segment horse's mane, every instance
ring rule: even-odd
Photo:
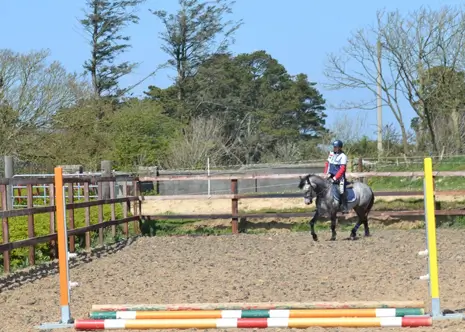
[[[307,174],[305,177],[301,178],[299,185],[299,188],[302,189],[306,182],[311,178],[313,183],[317,184],[319,186],[325,186],[326,184],[323,178],[315,174],[309,173],[311,174]]]
[[[308,179],[312,178],[312,182],[316,183],[319,186],[325,186],[326,184],[324,179],[318,175],[314,174],[308,174]]]

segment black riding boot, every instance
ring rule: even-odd
[[[348,209],[348,205],[346,197],[346,194],[345,193],[341,195],[342,209],[342,213],[344,213],[344,214],[349,212]]]

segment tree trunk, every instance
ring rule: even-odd
[[[408,156],[409,154],[408,136],[407,133],[405,126],[403,122],[400,122],[399,124],[400,126],[402,138],[402,143],[405,156]]]
[[[439,152],[439,150],[437,146],[436,137],[434,130],[433,121],[432,123],[431,115],[429,112],[429,108],[425,107],[424,109],[424,113],[426,121],[426,125],[427,124],[430,137],[431,144],[432,146],[433,154],[437,156]]]
[[[461,137],[459,129],[459,116],[457,108],[455,106],[452,112],[453,132],[454,142],[456,150],[456,154],[461,154],[462,149],[461,148]]]
[[[98,24],[94,22],[93,24],[92,43],[92,53],[91,64],[92,62],[91,69],[91,74],[92,84],[94,92],[95,97],[100,97],[100,89],[98,80],[97,75],[97,60],[98,54],[97,56],[98,48],[97,46],[98,42]],[[93,13],[96,18],[99,14],[98,5],[94,3],[93,8]]]

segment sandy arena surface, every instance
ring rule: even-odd
[[[165,213],[178,214],[214,214],[231,213],[231,199],[204,199],[200,200],[196,199],[180,200],[150,200],[149,196],[146,200],[142,202],[142,214],[146,215],[167,214]],[[250,211],[256,211],[269,209],[280,210],[306,207],[303,202],[303,198],[265,198],[251,199],[239,199],[239,212]],[[436,201],[463,201],[463,196],[445,195],[436,195]],[[375,200],[386,201],[397,200],[403,197],[395,196],[375,197]],[[423,196],[405,196],[404,199],[423,199]],[[314,210],[314,203],[308,206],[309,211]]]
[[[420,230],[406,231],[385,230],[373,231],[373,237],[352,242],[343,240],[346,235],[339,231],[339,240],[335,242],[325,241],[330,236],[329,231],[320,233],[321,242],[316,243],[311,240],[308,233],[300,233],[199,237],[141,237],[117,253],[81,265],[71,269],[71,280],[80,283],[79,287],[72,289],[72,313],[75,318],[85,318],[92,304],[217,302],[312,301],[392,300],[424,300],[429,311],[428,283],[418,278],[426,273],[426,260],[416,254],[425,248],[424,232]],[[33,326],[46,321],[56,321],[59,317],[58,276],[50,276],[13,290],[0,293],[0,331],[19,332],[34,331]],[[439,229],[438,236],[440,263],[440,288],[443,309],[459,310],[465,307],[465,231]],[[465,322],[437,322],[433,328],[416,328],[416,332],[465,331]],[[356,329],[331,329],[313,328],[308,331],[348,332]],[[363,331],[386,331],[386,328],[368,328]]]

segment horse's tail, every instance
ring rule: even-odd
[[[371,195],[372,193],[371,199],[369,203],[366,211],[366,215],[368,215],[372,208],[374,204],[375,198],[374,192],[373,192],[371,188],[370,187]]]

